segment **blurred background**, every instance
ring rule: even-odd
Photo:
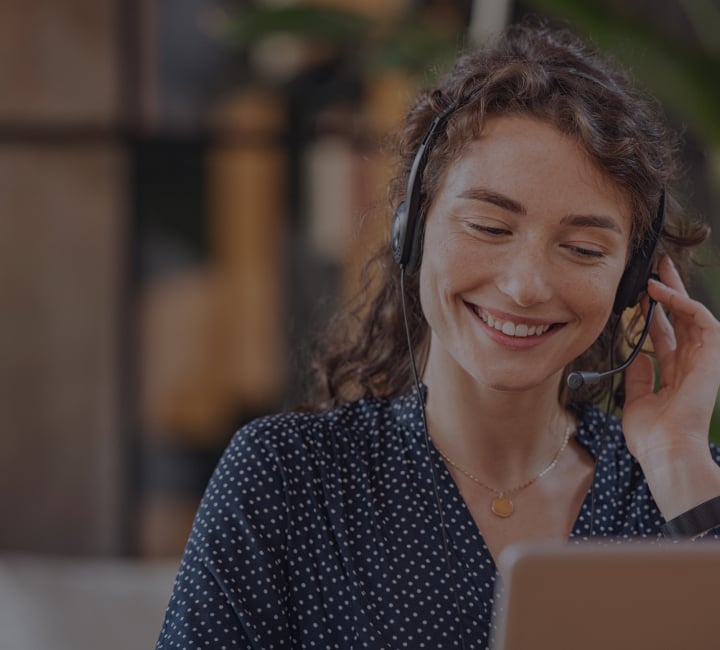
[[[387,236],[386,185],[390,171],[383,141],[398,123],[415,91],[442,71],[460,50],[530,13],[567,24],[619,59],[663,104],[670,119],[684,135],[685,202],[716,228],[691,290],[720,315],[720,283],[715,250],[720,234],[720,8],[718,0],[307,0],[0,0],[0,647],[12,648],[119,647],[151,647],[157,634],[174,575],[204,485],[232,433],[248,419],[302,402],[310,343],[333,310],[354,291],[362,258]]]

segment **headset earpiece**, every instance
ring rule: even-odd
[[[404,270],[408,274],[413,274],[419,270],[422,254],[424,228],[423,217],[421,213],[421,185],[430,147],[434,139],[435,134],[439,127],[443,125],[457,106],[451,105],[435,117],[424,138],[414,158],[408,179],[406,198],[396,209],[391,226],[391,248],[394,259]]]
[[[645,290],[652,271],[653,256],[663,227],[665,207],[665,193],[663,189],[660,196],[657,213],[650,228],[634,253],[619,283],[613,307],[613,312],[619,315],[627,308],[636,305]]]
[[[423,227],[417,215],[417,211],[409,212],[406,202],[401,202],[396,211],[392,223],[391,246],[394,259],[404,270],[408,274],[413,274],[419,269],[422,253]]]
[[[405,202],[402,202],[397,208],[394,215],[391,226],[391,249],[393,257],[396,263],[402,267],[405,267],[407,258],[405,251],[407,236],[407,211]]]

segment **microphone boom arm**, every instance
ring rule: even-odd
[[[640,338],[626,361],[619,366],[602,372],[592,371],[574,371],[570,373],[567,378],[567,386],[572,389],[577,389],[586,384],[592,384],[623,371],[632,363],[639,353],[647,337],[657,303],[654,299],[650,299],[647,317]]]

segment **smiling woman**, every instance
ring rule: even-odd
[[[441,83],[421,94],[408,114],[398,141],[399,171],[391,187],[391,240],[369,264],[370,279],[354,310],[341,313],[323,338],[314,408],[262,418],[241,428],[226,451],[202,499],[157,647],[332,648],[488,648],[492,634],[499,556],[512,543],[531,540],[650,539],[671,536],[720,538],[720,452],[708,443],[708,427],[720,381],[720,325],[708,309],[688,295],[683,282],[691,249],[705,238],[706,228],[685,218],[673,195],[674,143],[653,102],[640,95],[627,77],[568,32],[515,25],[486,48],[464,54]],[[608,370],[634,325],[621,314],[627,306],[648,318],[655,359],[641,353],[619,382],[621,419],[602,411],[596,402],[613,387],[591,381],[572,391],[565,380],[574,369]]]

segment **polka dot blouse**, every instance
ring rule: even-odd
[[[178,574],[156,649],[185,648],[199,649],[360,648],[366,649],[427,648],[460,648],[459,625],[467,648],[486,649],[491,633],[496,567],[484,541],[437,450],[430,449],[446,523],[452,573],[450,578],[439,525],[438,509],[417,398],[412,394],[392,400],[362,400],[325,413],[290,413],[258,419],[240,430],[225,451],[202,499]],[[616,419],[605,428],[603,413],[591,408],[580,417],[576,438],[595,458],[593,536],[656,538],[664,521],[649,492],[639,466],[629,454]],[[590,536],[592,494],[588,491],[570,538],[576,542]],[[461,621],[452,590],[453,582],[457,584]]]

